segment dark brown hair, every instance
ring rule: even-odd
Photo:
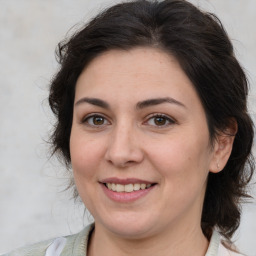
[[[93,59],[104,52],[113,49],[120,49],[125,50],[141,46],[158,48],[175,57],[186,74],[192,82],[200,98],[206,113],[210,136],[212,143],[218,131],[225,131],[232,120],[237,122],[238,130],[234,140],[232,153],[224,169],[216,174],[210,173],[209,175],[202,215],[201,227],[206,237],[210,238],[213,227],[217,226],[224,236],[229,239],[240,224],[240,204],[242,199],[248,197],[246,189],[254,170],[254,164],[251,152],[253,137],[253,123],[247,112],[247,102],[248,86],[245,74],[234,55],[233,47],[220,21],[215,15],[201,11],[187,1],[181,0],[151,1],[139,0],[118,4],[102,12],[69,39],[59,44],[57,52],[60,69],[51,83],[49,99],[50,106],[57,119],[51,139],[54,153],[58,153],[65,161],[66,165],[70,166],[70,157],[69,142],[72,124],[74,96],[77,79],[84,68]]]

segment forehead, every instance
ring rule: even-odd
[[[181,68],[178,62],[174,57],[159,49],[144,47],[127,50],[111,50],[106,52],[92,60],[79,76],[76,87],[76,99],[81,96],[100,97],[111,97],[112,100],[117,100],[116,96],[125,100],[135,99],[139,101],[144,98],[161,97],[174,97],[180,101],[190,101],[191,105],[195,100],[200,101],[192,83]]]
[[[153,79],[162,80],[169,76],[172,76],[175,72],[175,77],[178,78],[182,77],[186,79],[188,83],[192,85],[190,81],[186,76],[182,70],[177,60],[172,56],[159,49],[152,48],[148,47],[142,47],[129,50],[110,50],[101,54],[92,60],[86,67],[80,75],[77,83],[79,84],[81,80],[85,80],[89,82],[91,80],[97,81],[102,80],[108,78],[108,80],[112,77],[116,78],[118,75],[120,78],[125,77],[129,77],[129,80],[135,80],[140,78],[144,76],[144,80],[146,78],[145,75],[150,79],[155,78]]]

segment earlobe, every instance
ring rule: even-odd
[[[223,170],[231,154],[235,137],[237,132],[237,122],[233,120],[232,119],[232,123],[231,127],[227,128],[222,132],[218,134],[214,144],[213,155],[214,153],[211,163],[210,168],[210,172],[215,173],[217,173]]]

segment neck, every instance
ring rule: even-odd
[[[185,227],[179,230],[175,227],[168,227],[165,232],[145,238],[135,239],[131,239],[123,238],[103,229],[99,226],[95,225],[95,229],[91,236],[88,251],[88,256],[100,256],[98,255],[111,256],[115,255],[124,256],[132,255],[135,256],[139,256],[143,255],[148,256],[154,255],[163,256],[181,256],[179,255],[187,256],[191,256],[191,254],[200,256],[204,256],[207,250],[209,242],[204,236],[200,227],[201,226]]]

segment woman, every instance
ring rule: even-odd
[[[251,151],[253,136],[253,124],[247,112],[247,81],[244,73],[234,55],[232,45],[220,22],[214,15],[202,12],[188,2],[181,0],[169,0],[160,2],[136,1],[115,5],[97,16],[68,41],[59,45],[59,60],[61,67],[51,84],[49,102],[52,110],[58,119],[52,137],[53,151],[63,158],[68,168],[72,168],[74,178],[71,182],[75,197],[79,196],[96,221],[76,235],[49,240],[17,251],[9,255],[90,255],[240,255],[231,243],[231,237],[240,224],[240,200],[249,196],[245,191],[254,169]]]

